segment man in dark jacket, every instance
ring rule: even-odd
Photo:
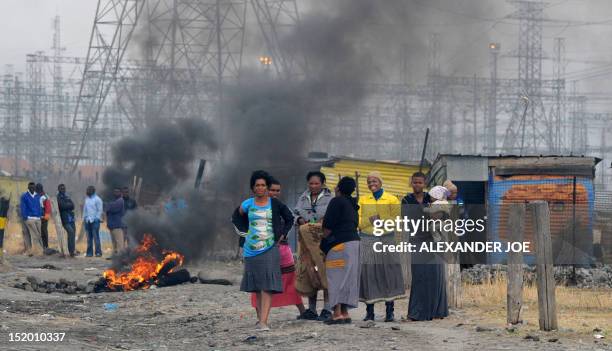
[[[136,200],[130,197],[130,192],[128,187],[122,187],[122,196],[124,201],[125,215],[126,215],[131,211],[136,210],[137,206]],[[127,225],[124,220],[123,225],[124,247],[130,247],[138,243],[136,242],[130,242],[134,240],[129,238],[128,237],[128,231]]]
[[[115,188],[113,191],[114,200],[105,203],[107,220],[107,226],[110,231],[113,250],[113,254],[115,254],[124,248],[123,229],[123,218],[125,211],[124,202],[120,188]]]
[[[70,197],[66,193],[66,188],[64,184],[60,184],[58,187],[58,192],[57,196],[58,208],[62,224],[63,227],[67,234],[67,242],[69,254],[70,257],[75,257],[75,236],[76,232],[75,221],[75,216],[74,212],[75,206],[73,202]]]

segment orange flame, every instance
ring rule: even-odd
[[[170,264],[175,264],[167,273],[172,272],[183,264],[184,256],[176,252],[170,251],[163,251],[163,259],[160,261],[154,257],[151,249],[158,244],[150,234],[145,234],[139,246],[134,251],[138,256],[131,265],[130,270],[126,271],[118,272],[113,269],[106,270],[103,274],[109,288],[113,290],[121,290],[126,291],[138,289],[145,289],[149,288],[151,284],[155,283],[160,272],[163,268]]]

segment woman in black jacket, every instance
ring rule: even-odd
[[[293,225],[293,216],[290,210],[282,202],[269,196],[268,189],[270,185],[271,178],[265,171],[254,171],[251,177],[250,186],[255,196],[243,201],[233,216],[233,222],[236,228],[241,231],[247,230],[243,247],[244,265],[244,271],[240,289],[246,292],[253,292],[257,294],[257,308],[259,312],[257,329],[261,331],[269,331],[268,320],[269,313],[271,306],[271,293],[282,293],[282,277],[280,267],[280,257],[278,247],[278,242],[285,237]]]
[[[360,272],[359,253],[360,247],[357,229],[359,221],[357,201],[351,196],[356,187],[355,179],[349,177],[345,177],[340,180],[336,189],[336,196],[329,203],[323,221],[324,238],[321,242],[321,249],[326,255],[325,262],[328,285],[329,302],[333,309],[333,317],[324,323],[329,324],[339,324],[352,323],[348,313],[348,308],[357,308],[359,299]]]

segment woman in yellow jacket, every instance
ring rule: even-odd
[[[406,297],[402,271],[399,254],[389,253],[376,253],[373,249],[374,243],[379,242],[386,244],[396,244],[396,237],[400,233],[393,232],[375,233],[374,224],[376,220],[393,220],[400,215],[401,207],[399,199],[393,195],[384,191],[382,176],[379,172],[371,172],[366,179],[370,193],[359,198],[359,224],[361,243],[361,249],[360,301],[366,302],[366,316],[363,321],[374,320],[374,303],[384,301],[386,306],[385,322],[390,322],[394,320],[394,300]]]

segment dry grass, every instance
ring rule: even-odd
[[[557,286],[556,291],[557,314],[560,331],[567,334],[574,334],[578,336],[591,336],[595,327],[601,328],[609,338],[612,334],[612,289],[581,289],[561,286]],[[481,285],[463,285],[463,299],[464,309],[469,313],[479,317],[482,321],[504,327],[506,323],[506,298],[507,284],[505,279],[500,279]],[[523,290],[523,308],[521,312],[522,320],[527,323],[524,331],[538,330],[538,317],[537,290],[535,286],[525,286]]]
[[[20,224],[13,221],[7,226],[4,239],[3,248],[9,255],[13,255],[22,253],[24,249],[23,240],[22,229]],[[51,221],[48,226],[49,238],[49,244],[50,248],[58,248],[55,226]],[[86,251],[86,239],[76,243],[76,250],[83,253]],[[112,246],[110,242],[103,242],[102,245],[104,254],[109,254],[112,250]],[[78,235],[78,231],[81,225],[77,225],[77,237]],[[101,230],[107,230],[104,226]]]

